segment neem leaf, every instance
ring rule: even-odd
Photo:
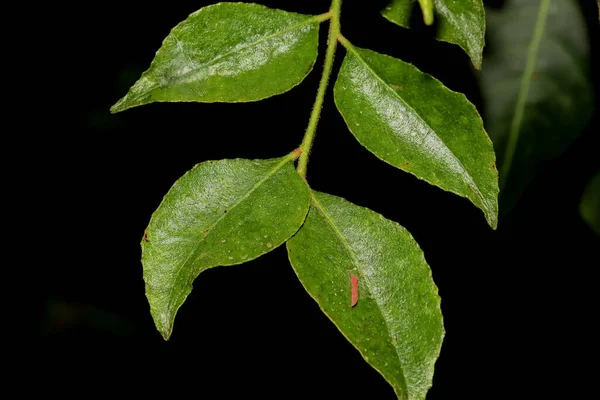
[[[476,69],[480,68],[482,60],[482,53],[485,42],[485,12],[482,0],[433,0],[437,28],[436,35],[437,39],[443,41],[459,45],[469,56]],[[410,28],[410,20],[412,9],[416,4],[416,0],[392,0],[390,4],[382,11],[382,15],[391,22],[406,28]],[[424,18],[426,18],[425,9],[423,9]]]
[[[462,94],[451,91],[431,76],[423,73],[413,66],[400,60],[368,50],[358,48],[346,43],[348,50],[337,79],[334,90],[335,101],[350,130],[362,145],[382,160],[443,189],[467,198],[483,211],[490,226],[495,229],[497,222],[498,177],[492,143],[484,130],[482,121],[474,106]]]
[[[122,99],[111,108],[111,112],[118,112],[133,107],[154,102],[173,102],[186,101],[209,102],[244,102],[260,100],[289,90],[301,82],[311,70],[317,56],[319,23],[324,17],[299,14],[272,9],[256,4],[232,3],[219,3],[201,9],[176,26],[166,38],[149,68]]]
[[[486,127],[497,151],[501,188],[501,208],[503,215],[513,208],[527,185],[544,166],[545,162],[561,154],[586,125],[593,110],[593,85],[590,78],[589,44],[584,20],[576,0],[511,0],[498,10],[488,9],[488,50],[481,74],[481,85],[485,102]]]
[[[354,205],[341,198],[318,192],[312,192],[312,204],[304,225],[287,243],[288,253],[292,266],[307,291],[342,333],[359,351],[366,361],[376,369],[393,387],[399,399],[408,400],[424,399],[431,384],[435,362],[439,354],[444,335],[443,323],[438,293],[422,251],[409,233],[398,224],[368,209]],[[356,286],[358,290],[358,300],[353,307],[351,302]],[[357,278],[353,286],[353,275]]]
[[[597,171],[595,175],[591,178],[586,187],[580,203],[580,213],[583,219],[592,229],[600,237],[600,171]]]
[[[240,159],[203,162],[194,167],[175,183],[153,215],[142,240],[142,259],[147,296],[155,324],[166,340],[171,334],[175,315],[191,290],[194,279],[203,271],[211,267],[240,264],[258,257],[282,244],[299,229],[308,211],[310,199],[307,186],[295,170],[293,163],[294,155],[266,160],[248,160]]]

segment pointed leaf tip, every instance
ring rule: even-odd
[[[194,279],[202,272],[212,267],[242,264],[270,251],[281,245],[299,229],[308,211],[310,199],[306,185],[294,168],[292,155],[268,160],[246,160],[242,159],[210,161],[199,164],[177,181],[169,191],[152,217],[141,245],[146,293],[155,325],[165,340],[170,338],[176,313],[191,291]]]
[[[422,9],[425,25],[433,24],[434,8],[436,19],[436,36],[438,40],[458,45],[468,54],[475,69],[480,69],[485,41],[485,12],[482,0],[419,0]],[[405,28],[411,28],[410,22],[415,0],[391,0],[388,6],[380,13],[391,22]]]
[[[322,17],[282,11],[255,4],[233,3],[219,3],[202,8],[175,27],[163,42],[149,68],[130,89],[126,95],[110,109],[114,113],[134,107],[155,102],[243,102],[257,101],[288,91],[300,83],[311,71],[317,56],[319,27]]]
[[[439,355],[444,335],[444,330],[439,297],[430,269],[419,246],[403,227],[366,208],[360,207],[338,197],[313,191],[312,204],[304,225],[287,243],[288,253],[293,268],[306,290],[335,325],[371,366],[377,370],[392,385],[399,399],[424,400],[432,381],[435,362]],[[350,308],[348,301],[349,293],[351,297]]]
[[[382,160],[436,186],[466,198],[482,210],[489,225],[495,229],[497,225],[498,211],[498,176],[493,146],[483,127],[483,123],[476,109],[462,94],[451,91],[434,78],[420,71],[412,65],[386,55],[348,45],[348,51],[341,67],[334,89],[335,102],[349,129],[363,146]]]

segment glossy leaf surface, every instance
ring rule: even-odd
[[[584,192],[580,205],[580,213],[585,222],[592,228],[596,234],[600,236],[600,170],[590,180]]]
[[[482,53],[485,42],[485,13],[482,0],[433,0],[436,29],[436,39],[459,45],[470,57],[475,68],[479,69],[482,61]],[[413,8],[417,6],[417,0],[392,0],[388,6],[382,11],[382,15],[391,22],[406,28],[410,28],[410,21]]]
[[[392,57],[349,45],[334,90],[335,101],[349,128],[361,144],[382,160],[443,189],[467,198],[483,211],[490,226],[495,228],[497,224],[497,212],[498,180],[492,143],[484,130],[482,121],[474,106],[462,94],[450,91],[434,78],[419,71],[416,67]]]
[[[150,67],[134,85],[126,96],[114,105],[110,111],[116,112],[137,106],[154,102],[175,102],[186,101],[209,102],[244,102],[260,100],[289,90],[301,82],[311,70],[317,56],[319,23],[322,18],[276,10],[255,4],[233,3],[220,3],[200,9],[174,28],[164,41]]]
[[[481,74],[481,80],[485,103],[486,127],[494,143],[498,157],[501,187],[501,209],[503,214],[511,210],[527,185],[547,161],[562,153],[587,123],[593,109],[593,90],[589,75],[589,48],[585,23],[576,0],[511,0],[502,9],[488,9],[488,51]]]
[[[192,282],[201,272],[211,267],[242,264],[272,250],[283,243],[300,228],[308,211],[309,197],[307,186],[294,169],[293,155],[282,158],[266,160],[248,160],[240,159],[203,162],[192,169],[176,182],[153,215],[142,241],[142,260],[146,285],[146,294],[156,326],[166,340],[171,335],[175,314],[192,289]]]
[[[359,351],[366,361],[376,369],[393,387],[399,399],[424,399],[431,384],[435,362],[439,354],[444,333],[438,293],[422,251],[409,233],[401,226],[368,209],[354,205],[341,198],[313,191],[312,204],[304,225],[287,244],[290,261],[302,284],[340,331]],[[352,274],[358,278],[358,300],[355,306],[351,307],[352,293]]]

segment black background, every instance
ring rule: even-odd
[[[172,338],[165,343],[154,327],[145,298],[139,244],[150,216],[175,180],[197,163],[209,159],[278,157],[296,148],[302,139],[317,88],[323,60],[327,24],[321,28],[321,54],[314,70],[301,85],[282,95],[259,102],[243,104],[151,104],[111,116],[108,110],[144,72],[170,28],[210,1],[187,1],[160,3],[107,1],[94,7],[55,9],[57,17],[46,49],[52,81],[43,118],[48,129],[37,139],[43,184],[41,233],[47,246],[36,246],[48,262],[42,273],[43,298],[38,327],[39,359],[45,376],[64,393],[74,390],[84,396],[102,389],[157,393],[188,392],[189,396],[207,399],[236,398],[295,398],[394,399],[394,393],[381,376],[368,365],[322,313],[297,280],[283,247],[242,266],[210,269],[196,279],[193,292],[178,313]],[[493,232],[486,224],[483,214],[466,200],[429,185],[378,160],[355,141],[335,107],[329,91],[307,173],[311,186],[370,208],[405,226],[422,246],[440,292],[447,333],[428,399],[538,398],[577,398],[591,383],[592,371],[584,361],[597,360],[593,322],[597,317],[597,284],[592,277],[598,266],[599,240],[578,216],[578,204],[585,184],[598,165],[598,150],[592,143],[599,127],[598,111],[582,135],[534,181],[518,206]],[[456,46],[434,41],[432,28],[401,29],[381,18],[378,12],[388,1],[344,1],[342,32],[356,45],[407,60],[468,97],[485,117],[485,110],[468,57]],[[317,15],[328,10],[329,1],[260,1],[267,6]],[[595,1],[582,1],[593,46],[593,71],[600,70],[597,13]],[[36,124],[39,115],[30,114],[24,123]],[[344,51],[340,47],[335,67],[339,67]],[[598,74],[594,74],[594,85],[598,94]]]

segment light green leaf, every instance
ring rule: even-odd
[[[481,74],[481,80],[485,103],[486,127],[494,143],[498,157],[501,187],[501,209],[503,214],[511,210],[527,185],[547,161],[562,153],[587,123],[593,109],[593,87],[589,75],[589,47],[585,25],[577,0],[511,0],[500,10],[488,9],[488,51]]]
[[[211,267],[240,264],[258,257],[282,244],[299,229],[308,211],[310,199],[307,186],[294,169],[293,161],[294,155],[266,160],[248,160],[240,159],[203,162],[192,169],[176,182],[153,215],[142,241],[142,260],[146,285],[146,294],[156,326],[166,340],[170,337],[176,313],[192,289],[192,282],[201,272]]]
[[[600,236],[600,171],[597,171],[586,187],[580,203],[580,213],[583,219],[592,229],[596,234]]]
[[[490,226],[495,229],[497,222],[497,212],[498,180],[492,143],[483,129],[483,123],[475,108],[462,94],[451,91],[434,78],[419,71],[416,67],[397,59],[345,43],[348,50],[334,88],[335,101],[349,128],[361,144],[382,160],[443,189],[467,198],[483,211]]]
[[[443,323],[438,293],[422,251],[409,233],[401,226],[368,209],[354,205],[341,198],[318,192],[312,192],[312,204],[304,225],[287,244],[289,258],[296,273],[307,291],[342,333],[359,351],[366,361],[376,369],[393,387],[399,399],[408,400],[424,399],[431,384],[435,362],[439,354],[444,335]],[[351,275],[358,277],[358,303],[351,308]]]
[[[482,58],[482,53],[485,42],[485,13],[482,0],[433,0],[435,15],[437,39],[443,41],[459,45],[469,56],[476,69],[480,69]],[[391,22],[406,28],[410,28],[410,20],[412,9],[416,6],[417,0],[392,0],[388,6],[382,11],[382,15]],[[424,19],[427,16],[424,11]]]
[[[134,85],[126,96],[111,108],[112,113],[154,102],[175,102],[186,101],[209,102],[245,102],[259,100],[288,91],[301,82],[311,70],[317,56],[319,24],[325,17],[305,15],[276,10],[255,4],[233,3],[220,3],[200,9],[174,28],[164,41],[150,67]]]

